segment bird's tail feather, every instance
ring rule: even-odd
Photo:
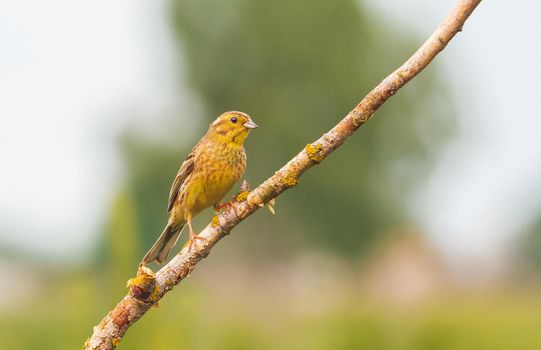
[[[174,227],[168,223],[163,232],[158,239],[144,257],[142,261],[145,264],[155,261],[160,264],[164,262],[178,239],[184,225]]]

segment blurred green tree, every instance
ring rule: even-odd
[[[187,73],[187,84],[203,102],[204,114],[186,110],[192,120],[203,117],[206,125],[223,111],[233,109],[248,112],[260,126],[247,141],[248,169],[245,177],[254,185],[265,179],[301,149],[331,127],[355,105],[364,94],[410,55],[419,42],[384,26],[379,18],[367,14],[357,1],[349,0],[325,1],[321,0],[267,1],[171,0],[172,18],[181,57],[179,64]],[[293,193],[280,198],[277,208],[278,218],[262,215],[243,224],[241,229],[259,233],[246,238],[248,242],[263,245],[271,251],[309,242],[341,252],[360,253],[379,235],[389,232],[393,226],[406,220],[409,212],[407,207],[415,186],[421,183],[432,161],[451,130],[451,109],[446,102],[444,85],[432,74],[425,74],[383,107],[376,118],[358,135],[314,171],[305,175]],[[128,171],[130,175],[146,247],[156,238],[165,222],[165,206],[168,190],[176,171],[191,145],[184,140],[182,150],[172,151],[156,144],[147,143],[128,133],[123,142]],[[172,132],[164,137],[197,140],[203,132],[198,136]]]
[[[520,240],[515,250],[518,256],[517,260],[521,263],[523,268],[526,268],[528,272],[534,271],[535,278],[538,279],[538,273],[541,268],[541,216],[530,226],[527,233]]]

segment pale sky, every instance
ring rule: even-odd
[[[85,250],[107,210],[108,194],[120,169],[115,157],[114,136],[130,117],[163,115],[164,108],[168,108],[175,93],[171,43],[163,9],[163,1],[149,0],[96,0],[90,1],[56,0],[0,0],[0,93],[1,98],[0,158],[2,162],[2,180],[0,184],[0,243],[14,244],[25,249],[63,255],[75,255]]]
[[[512,1],[483,1],[465,25],[464,29],[436,59],[435,64],[444,70],[445,77],[451,85],[459,124],[459,133],[441,159],[426,189],[418,198],[417,217],[448,258],[459,264],[480,261],[486,264],[497,263],[513,238],[522,232],[541,211],[541,122],[538,103],[539,95],[538,83],[541,76],[541,47],[539,43],[541,36],[541,25],[538,18],[541,2],[522,0]],[[389,0],[385,1],[364,1],[371,7],[393,19],[397,28],[405,25],[423,37],[427,36],[453,6],[456,0],[435,1],[419,0]]]
[[[84,2],[69,0],[0,0],[0,119],[0,158],[2,162],[0,188],[0,245],[9,244],[31,251],[47,252],[62,259],[71,258],[85,251],[102,219],[108,204],[108,194],[116,185],[120,170],[115,152],[114,137],[126,123],[144,125],[183,103],[197,105],[187,93],[179,95],[173,58],[174,52],[168,32],[163,0],[96,0]],[[498,260],[512,236],[523,230],[541,208],[541,139],[538,135],[541,124],[538,109],[541,51],[538,44],[541,32],[537,17],[541,9],[541,3],[523,0],[512,3],[494,0],[483,2],[459,35],[434,62],[452,86],[450,99],[457,105],[459,133],[445,152],[426,187],[413,199],[416,217],[442,252],[453,262],[478,261],[488,264]],[[393,0],[385,1],[365,0],[363,4],[389,18],[386,26],[405,27],[425,39],[454,4],[454,0]]]

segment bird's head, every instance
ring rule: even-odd
[[[241,145],[248,135],[250,130],[259,127],[252,120],[250,116],[245,113],[237,111],[231,111],[221,114],[210,126],[209,131],[219,137],[223,137],[227,140]]]

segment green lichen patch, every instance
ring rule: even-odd
[[[316,145],[311,144],[307,144],[305,150],[310,160],[315,161],[313,162],[318,163],[323,160],[324,156],[323,148],[321,144],[314,144]]]
[[[120,342],[121,340],[121,338],[119,337],[114,337],[112,340],[112,346],[116,348]]]
[[[219,224],[219,219],[217,215],[216,215],[212,217],[211,222],[211,227],[217,227],[220,223]]]
[[[238,202],[242,202],[246,200],[250,192],[248,191],[241,191],[243,192],[239,192],[235,197],[235,201]]]
[[[288,177],[284,179],[283,182],[287,187],[293,187],[297,185],[298,184],[298,180],[294,177]]]
[[[148,298],[148,300],[154,303],[158,301],[159,299],[159,295],[161,291],[160,287],[157,285],[156,284],[152,292]]]

